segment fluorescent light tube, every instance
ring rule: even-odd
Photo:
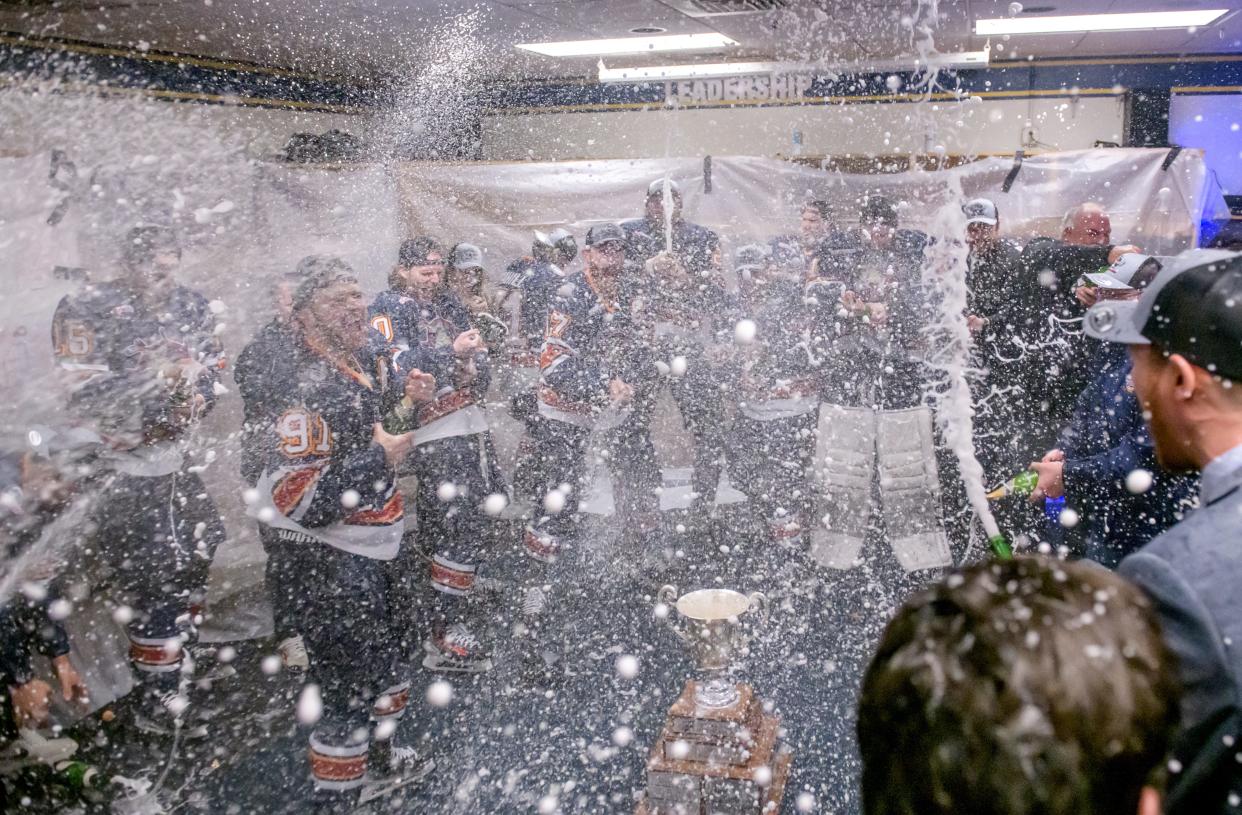
[[[607,68],[601,61],[598,80],[602,83],[681,80],[700,78],[717,78],[733,76],[766,74],[781,70],[781,66],[776,63],[764,62],[742,63],[710,63],[624,68]]]
[[[516,44],[517,48],[552,57],[596,56],[684,51],[713,49],[736,45],[735,41],[719,33],[709,33],[569,41]]]
[[[913,56],[872,62],[844,63],[796,63],[762,62],[706,63],[616,68],[609,68],[600,60],[598,81],[602,83],[658,81],[669,81],[783,73],[821,74],[825,75],[890,71],[910,71],[926,68],[954,69],[986,67],[989,63],[990,51],[935,54],[924,60]]]
[[[981,36],[1024,34],[1070,33],[1100,31],[1146,30],[1170,28],[1186,28],[1208,25],[1227,13],[1228,9],[1194,10],[1120,13],[1092,14],[1037,17],[1019,17],[975,20],[975,34]]]

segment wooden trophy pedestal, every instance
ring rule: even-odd
[[[729,708],[700,708],[694,702],[696,683],[690,680],[670,710],[664,727],[652,750],[647,763],[647,791],[635,815],[775,815],[779,812],[793,754],[778,742],[779,718],[764,713],[750,685],[738,684],[739,701]]]

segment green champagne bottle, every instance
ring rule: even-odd
[[[1013,555],[1011,547],[1003,535],[999,534],[989,537],[989,543],[994,553],[998,559],[1005,560],[1012,559]]]
[[[110,779],[93,766],[81,761],[73,760],[65,760],[55,763],[54,767],[56,780],[64,786],[76,791],[101,790],[107,788]]]
[[[1033,469],[1022,472],[1010,479],[1000,486],[988,492],[986,497],[990,500],[997,500],[1013,495],[1026,496],[1032,493],[1038,482],[1038,475]]]
[[[408,397],[403,397],[396,407],[384,417],[382,424],[386,432],[395,435],[399,435],[415,429],[416,411],[414,404]]]

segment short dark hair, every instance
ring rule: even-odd
[[[154,256],[162,252],[181,254],[181,248],[175,232],[169,227],[158,225],[146,225],[132,228],[127,232],[122,247],[122,260],[126,268],[133,270],[151,262]]]
[[[305,256],[299,263],[295,273],[301,277],[302,281],[295,290],[291,299],[291,310],[296,313],[302,311],[310,305],[318,293],[339,282],[345,281],[356,283],[357,279],[353,268],[340,257],[326,254]]]
[[[882,223],[895,228],[898,223],[898,215],[896,206],[892,201],[882,196],[869,196],[862,205],[860,216],[860,223]]]
[[[832,221],[832,212],[831,207],[827,201],[817,199],[815,200],[808,200],[803,203],[800,212],[810,210],[817,212],[824,221]]]
[[[1123,578],[1091,563],[1068,563],[1037,556],[974,565],[908,600],[888,626],[863,682],[857,727],[863,764],[863,802],[866,815],[1096,815],[1136,812],[1142,788],[1154,779],[1169,750],[1179,699],[1175,668],[1147,598]]]

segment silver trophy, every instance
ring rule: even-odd
[[[766,596],[757,591],[748,595],[728,589],[700,589],[678,597],[676,588],[665,584],[657,594],[657,602],[677,612],[667,618],[673,631],[690,648],[701,679],[696,684],[695,703],[705,708],[726,708],[738,703],[739,696],[736,686],[729,678],[735,654],[745,651],[752,637],[755,623],[768,620],[768,602]]]

